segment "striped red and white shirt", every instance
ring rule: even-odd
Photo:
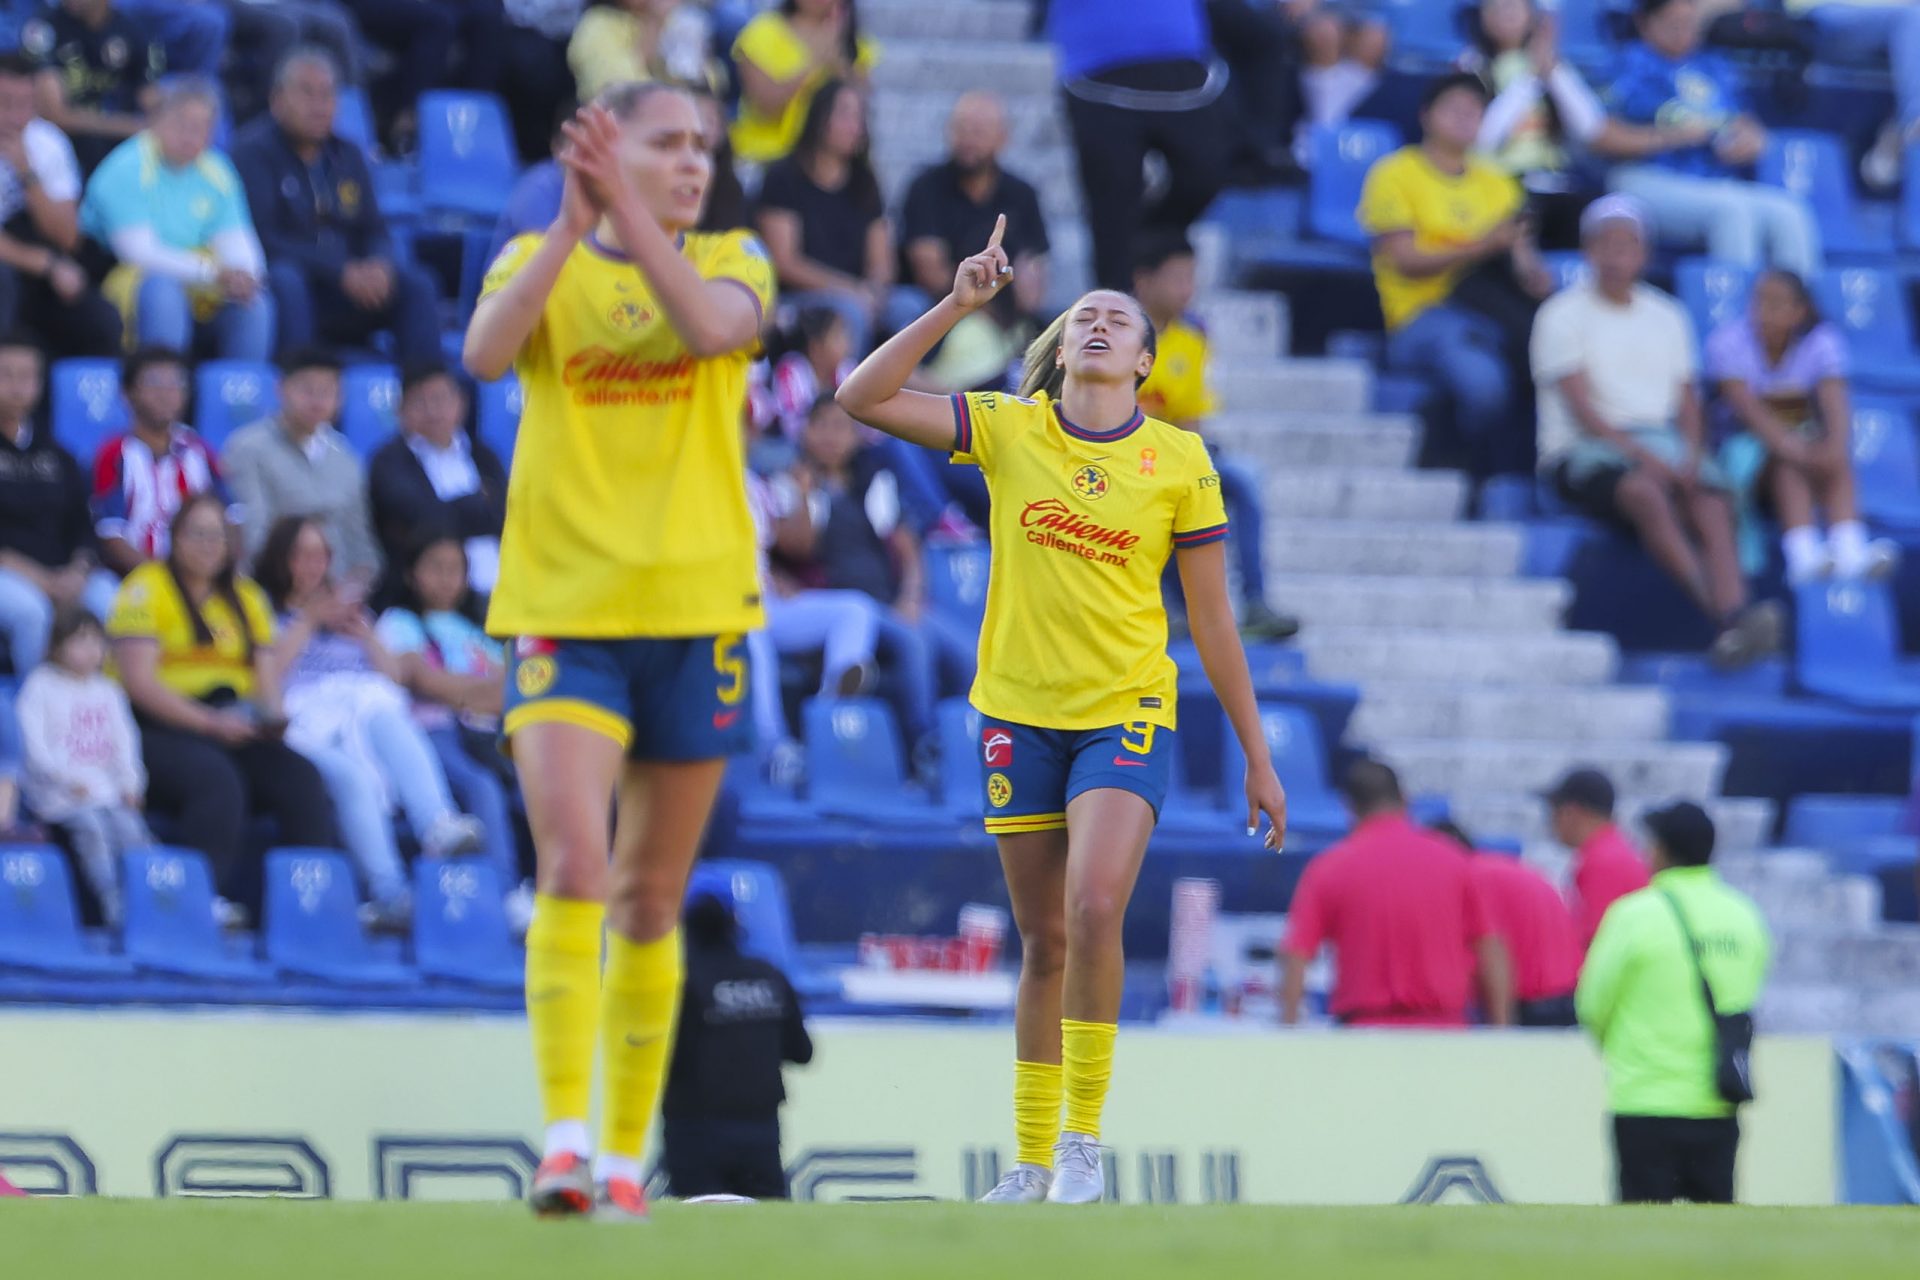
[[[94,463],[93,504],[97,534],[101,539],[122,538],[150,560],[166,557],[170,548],[170,523],[188,497],[210,489],[232,508],[232,498],[213,454],[196,431],[177,425],[173,429],[167,454],[156,457],[150,447],[131,432],[105,443]]]

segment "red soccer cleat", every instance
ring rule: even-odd
[[[597,1188],[592,1218],[597,1222],[627,1223],[644,1222],[648,1219],[648,1202],[643,1187],[637,1182],[622,1178],[610,1178],[600,1183]]]
[[[593,1186],[589,1164],[585,1158],[569,1152],[559,1152],[543,1159],[534,1176],[529,1201],[536,1214],[542,1217],[560,1217],[584,1215],[592,1211],[594,1203]]]

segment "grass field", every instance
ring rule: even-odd
[[[387,1280],[541,1280],[570,1276],[737,1277],[743,1280],[912,1280],[953,1276],[984,1280],[1058,1274],[1081,1280],[1125,1280],[1153,1276],[1477,1280],[1653,1280],[1659,1278],[1912,1277],[1920,1265],[1920,1212],[1870,1209],[1582,1209],[1456,1206],[1340,1209],[1237,1206],[1188,1207],[1000,1208],[934,1203],[657,1207],[652,1223],[634,1228],[535,1222],[516,1206],[384,1202],[0,1200],[0,1273],[25,1280],[138,1278],[142,1280]]]

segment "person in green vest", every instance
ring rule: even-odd
[[[1732,1203],[1739,1132],[1736,1105],[1726,1100],[1717,1082],[1720,1054],[1713,1009],[1724,1015],[1751,1012],[1764,983],[1772,947],[1767,927],[1753,901],[1727,885],[1709,865],[1715,842],[1714,823],[1698,805],[1682,802],[1646,815],[1654,872],[1650,886],[1616,900],[1602,920],[1579,979],[1575,1005],[1579,1022],[1597,1039],[1605,1061],[1618,1169],[1618,1196],[1622,1202]]]

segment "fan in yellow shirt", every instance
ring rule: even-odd
[[[488,381],[516,366],[526,395],[489,630],[516,639],[503,726],[513,745],[536,845],[538,898],[527,940],[527,1004],[548,1135],[530,1197],[537,1212],[632,1220],[647,1213],[638,1158],[660,1095],[682,979],[678,918],[688,876],[729,755],[750,740],[744,632],[761,625],[753,527],[747,508],[741,430],[749,364],[772,293],[770,263],[750,235],[693,233],[713,171],[697,105],[685,92],[656,83],[617,85],[565,127],[563,209],[546,234],[513,240],[493,267],[465,339],[464,364]],[[604,1053],[604,1111],[597,1157],[590,1170],[587,1120],[596,1035]],[[618,794],[611,851],[606,816]]]
[[[753,17],[735,40],[731,53],[741,81],[741,103],[732,134],[735,156],[742,161],[763,165],[786,157],[795,147],[815,93],[830,80],[842,80],[864,89],[880,50],[874,41],[857,35],[850,0],[783,0],[778,7]]]
[[[973,703],[985,717],[980,747],[987,828],[996,835],[1024,952],[1016,1022],[1015,1112],[1020,1162],[985,1199],[1089,1203],[1104,1195],[1098,1128],[1110,1077],[1124,966],[1120,937],[1124,915],[1169,779],[1176,673],[1169,656],[1159,577],[1170,556],[1177,556],[1197,648],[1249,762],[1245,781],[1250,836],[1264,811],[1272,821],[1267,844],[1277,848],[1284,831],[1285,795],[1273,770],[1227,590],[1219,481],[1200,438],[1142,413],[1135,393],[1155,363],[1154,330],[1138,303],[1123,292],[1095,291],[1078,300],[1029,349],[1020,395],[980,394],[943,398],[903,389],[925,356],[964,316],[989,302],[1012,278],[1000,219],[986,249],[960,264],[952,294],[872,354],[843,382],[837,398],[858,420],[982,469],[991,494],[993,555]]]

